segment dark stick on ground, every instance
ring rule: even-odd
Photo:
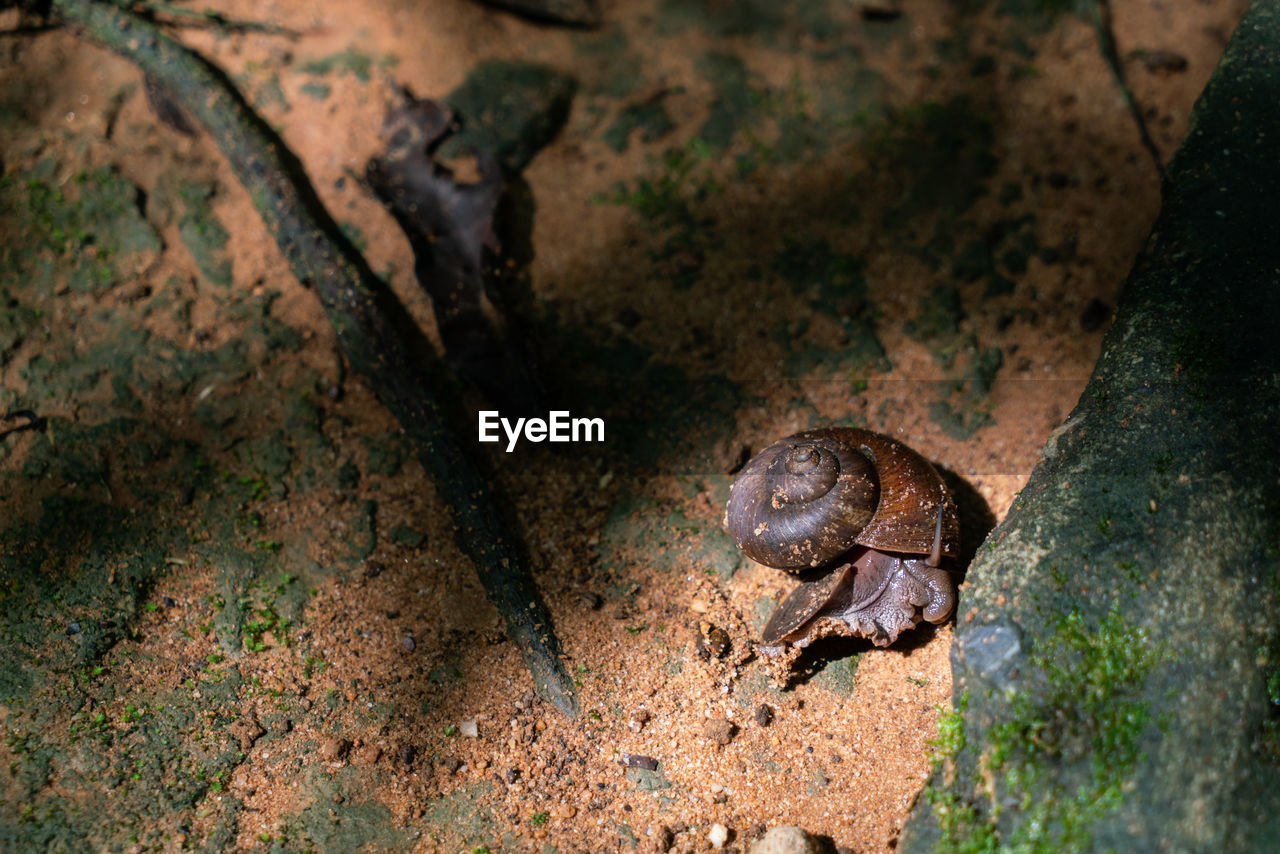
[[[295,276],[318,295],[347,360],[400,422],[453,518],[459,545],[474,562],[482,584],[505,621],[508,636],[521,653],[541,696],[569,716],[578,712],[572,682],[564,668],[549,613],[531,577],[526,555],[499,507],[499,500],[449,420],[450,411],[432,396],[434,376],[405,342],[404,312],[357,252],[337,235],[337,228],[279,139],[252,112],[216,69],[160,31],[156,26],[112,4],[78,0],[55,0],[54,5],[67,19],[84,27],[86,35],[129,59],[172,94],[185,111],[210,134],[247,190]]]
[[[27,430],[42,431],[46,429],[47,423],[46,419],[29,410],[14,410],[0,417],[0,421],[7,421],[20,418],[25,419],[24,423],[0,431],[0,439],[11,434]]]
[[[1140,136],[1141,141],[1151,158],[1162,182],[1166,179],[1167,175],[1161,155],[1128,82],[1116,46],[1110,0],[1097,0],[1094,23],[1101,53],[1115,77]]]
[[[144,14],[156,23],[177,27],[212,29],[228,32],[253,32],[284,37],[295,40],[302,36],[299,32],[264,22],[232,19],[214,11],[200,11],[184,8],[168,2],[132,2],[123,4],[135,11]]]
[[[587,28],[599,26],[602,20],[596,0],[478,0],[485,5],[507,10],[535,21]]]

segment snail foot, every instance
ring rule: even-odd
[[[933,623],[943,622],[955,608],[955,588],[949,572],[945,568],[929,566],[924,560],[906,559],[867,548],[850,563],[844,564],[815,579],[803,582],[783,601],[764,629],[761,653],[777,658],[790,648],[800,650],[822,637],[835,636],[863,637],[880,647],[894,644],[901,632],[914,628],[923,619]]]

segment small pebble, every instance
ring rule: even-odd
[[[381,748],[376,745],[369,744],[363,746],[355,752],[353,759],[356,765],[375,765],[381,757]]]
[[[753,716],[756,723],[762,727],[768,726],[774,720],[774,713],[773,708],[766,704],[761,704],[755,711]]]
[[[415,747],[410,744],[403,744],[400,748],[399,755],[400,761],[406,766],[412,766],[414,762],[417,752]]]
[[[722,746],[730,743],[736,731],[736,726],[726,719],[721,717],[713,717],[707,720],[703,728],[703,737],[714,743]]]
[[[731,643],[728,633],[722,629],[706,621],[701,621],[699,625],[699,637],[697,647],[698,654],[704,660],[723,657],[729,650]]]
[[[707,839],[716,850],[721,849],[728,840],[729,834],[727,827],[719,823],[715,823],[711,827],[707,835]]]
[[[350,747],[350,743],[344,739],[333,737],[328,737],[321,742],[320,749],[320,755],[321,759],[327,762],[339,761],[346,754]]]
[[[801,828],[793,826],[779,826],[771,829],[759,840],[750,847],[749,854],[821,854],[823,848],[816,839]]]
[[[639,733],[642,730],[644,725],[650,718],[649,712],[646,709],[642,708],[636,711],[628,722],[628,728],[633,732]]]
[[[459,725],[459,732],[462,736],[474,738],[478,738],[478,724],[476,720],[462,721]]]
[[[65,635],[71,636],[80,633],[82,630],[79,622],[72,622],[68,623],[65,629]]]
[[[659,761],[655,758],[643,755],[634,755],[624,753],[621,760],[623,765],[651,771],[656,771],[659,765]]]
[[[403,646],[406,651],[411,652],[416,649],[416,641],[412,635],[407,635],[403,637],[402,642]]]

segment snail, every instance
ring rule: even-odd
[[[756,562],[802,576],[801,584],[779,605],[762,632],[763,652],[776,655],[788,645],[800,649],[820,637],[837,634],[869,638],[876,646],[886,646],[923,618],[932,623],[944,622],[955,608],[955,586],[943,559],[956,556],[959,545],[959,522],[955,502],[934,467],[916,452],[888,436],[853,428],[828,428],[802,432],[773,443],[748,461],[732,484],[724,524],[740,549]]]

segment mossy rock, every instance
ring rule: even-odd
[[[1131,273],[1094,374],[1071,416],[1051,437],[1025,489],[970,566],[952,653],[955,715],[945,716],[937,767],[907,826],[901,846],[904,851],[1272,851],[1280,847],[1280,535],[1280,485],[1273,466],[1259,464],[1259,440],[1280,417],[1280,343],[1273,326],[1280,313],[1280,247],[1273,235],[1280,171],[1272,141],[1280,137],[1280,54],[1280,3],[1254,2],[1197,105],[1190,133],[1169,168],[1164,205],[1148,248]]]

